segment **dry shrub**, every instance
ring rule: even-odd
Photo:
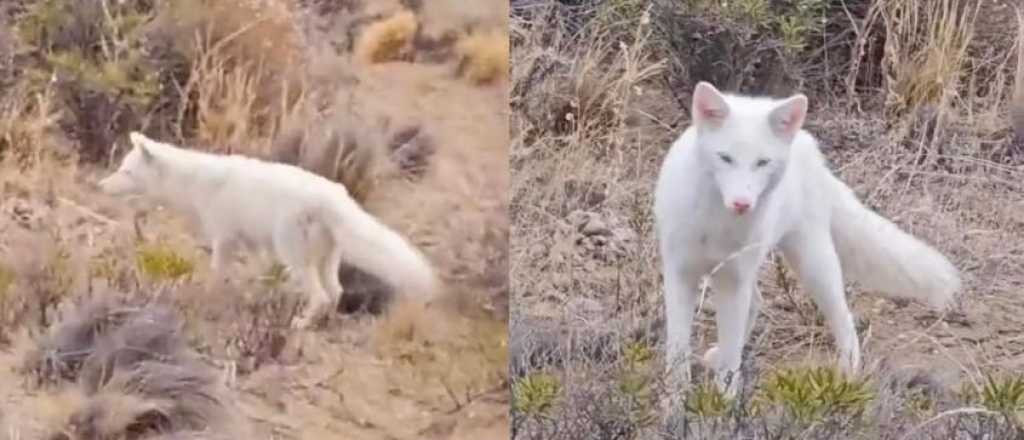
[[[203,57],[203,47],[195,45],[196,40],[215,42],[226,57],[236,61],[251,60],[266,62],[268,71],[273,75],[289,75],[305,61],[304,41],[295,23],[295,11],[289,1],[277,0],[176,0],[163,3],[152,25],[156,31],[171,37],[177,49],[192,59]]]
[[[126,303],[100,300],[83,304],[39,342],[38,348],[25,359],[25,368],[46,382],[75,381],[82,396],[52,438],[74,439],[141,438],[158,433],[191,432],[226,428],[229,417],[217,384],[218,376],[188,349],[180,332],[181,324],[172,309],[157,305],[132,306]]]
[[[355,54],[358,59],[367,64],[374,64],[402,59],[406,52],[410,49],[410,45],[415,35],[419,25],[415,14],[410,11],[401,11],[385,19],[376,22],[366,27],[356,44]]]
[[[974,35],[974,28],[980,4],[958,0],[941,0],[934,4],[911,0],[876,3],[877,12],[885,24],[886,36],[885,56],[882,65],[885,73],[887,90],[886,105],[889,115],[896,117],[908,115],[923,107],[932,107],[940,110],[938,125],[945,125],[944,115],[959,97],[963,85],[960,81],[968,66],[968,49]]]
[[[246,145],[248,134],[257,140],[270,138],[279,125],[275,115],[285,112],[299,99],[301,78],[297,75],[305,60],[305,46],[288,3],[274,0],[246,1],[130,1],[92,0],[70,3],[66,0],[47,0],[30,3],[16,18],[16,28],[32,58],[21,81],[33,91],[52,88],[67,111],[61,113],[60,124],[85,160],[106,159],[113,143],[129,130],[143,129],[160,137],[176,136],[178,142],[199,137],[203,142]]]
[[[1016,61],[1016,69],[1014,79],[1014,92],[1011,105],[1011,122],[1016,134],[1018,143],[1024,146],[1024,10],[1017,9],[1017,29],[1016,44],[1017,48]]]
[[[279,1],[259,2],[220,2],[208,12],[175,2],[164,10],[158,28],[180,38],[175,44],[193,60],[187,81],[178,87],[183,104],[178,108],[175,129],[178,140],[194,138],[207,149],[219,152],[235,152],[265,157],[272,141],[289,118],[294,118],[303,108],[304,86],[300,68],[305,60],[304,50],[287,8]]]
[[[31,168],[44,162],[45,157],[55,152],[52,147],[62,113],[55,103],[52,94],[45,92],[32,93],[27,87],[17,87],[6,91],[7,97],[0,105],[0,162],[5,162],[21,169]]]
[[[460,58],[460,73],[475,83],[482,84],[493,82],[506,77],[510,66],[508,33],[504,30],[493,30],[486,32],[478,32],[470,35],[459,41],[456,47]]]
[[[3,265],[13,272],[15,276],[4,297],[0,299],[0,311],[5,316],[0,316],[0,322],[8,325],[33,327],[38,326],[45,327],[51,323],[59,305],[79,286],[81,275],[77,270],[77,262],[71,252],[67,242],[47,230],[30,232],[17,230],[10,233],[11,248],[17,250],[5,254]]]
[[[33,55],[21,62],[24,73],[20,81],[34,92],[52,88],[64,111],[60,120],[61,127],[78,145],[81,156],[89,161],[103,158],[118,134],[140,123],[149,109],[159,101],[159,67],[155,60],[175,58],[157,49],[147,53],[139,28],[152,12],[149,4],[144,2],[111,2],[107,0],[93,0],[70,2],[63,0],[47,0],[29,3],[15,15],[15,28],[25,51]]]
[[[296,165],[344,185],[351,196],[360,203],[364,202],[376,185],[383,165],[381,161],[385,145],[384,128],[342,108],[335,108],[335,115],[323,121],[310,121],[303,127],[296,127],[283,132],[273,144],[271,158],[276,161]]]

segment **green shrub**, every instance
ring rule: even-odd
[[[760,398],[764,403],[780,407],[789,415],[799,422],[814,423],[836,414],[843,414],[856,417],[862,414],[874,396],[867,382],[847,378],[833,368],[817,367],[802,369],[783,369],[770,375],[760,388]]]
[[[966,401],[978,404],[989,410],[1001,413],[1019,420],[1024,414],[1024,376],[999,376],[988,374],[981,385],[976,387],[972,384],[966,383],[961,392],[961,397]]]
[[[155,281],[171,281],[189,277],[194,271],[194,263],[182,256],[166,245],[156,244],[144,244],[137,249],[137,263],[139,271],[145,276]]]
[[[707,418],[720,417],[724,416],[732,403],[731,399],[727,398],[715,384],[701,383],[689,392],[684,403],[684,408],[687,413],[700,418]]]
[[[559,380],[554,376],[543,373],[535,373],[526,376],[513,383],[512,389],[514,411],[527,416],[546,416],[554,406],[561,389]]]

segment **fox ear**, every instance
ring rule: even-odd
[[[791,140],[803,126],[808,108],[808,98],[802,94],[798,94],[785,100],[770,112],[769,122],[774,133],[779,137],[786,140]]]
[[[129,135],[130,140],[134,148],[138,149],[146,162],[153,162],[154,156],[150,147],[150,140],[144,135],[138,132],[133,131]]]
[[[711,84],[707,82],[701,81],[697,85],[694,91],[692,102],[692,116],[696,125],[700,126],[703,125],[720,126],[728,115],[730,110],[722,94]]]

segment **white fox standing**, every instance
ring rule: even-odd
[[[129,135],[133,146],[117,171],[99,182],[101,189],[108,194],[141,196],[163,204],[195,219],[212,249],[212,269],[224,269],[232,255],[239,247],[270,249],[279,261],[300,278],[309,299],[305,311],[292,322],[294,327],[305,328],[330,305],[338,302],[343,290],[338,277],[338,269],[342,259],[388,282],[398,293],[430,298],[438,287],[438,279],[427,259],[401,236],[366,212],[349,196],[344,186],[291,165],[267,162],[237,155],[225,156],[189,150],[152,140],[135,131]]]
[[[662,262],[667,328],[667,360],[676,378],[688,380],[691,331],[701,277],[708,275],[715,294],[718,345],[707,352],[704,359],[716,372],[716,380],[729,394],[736,392],[738,380],[732,379],[740,365],[742,349],[748,339],[762,299],[756,284],[757,271],[770,249],[778,248],[817,304],[833,334],[840,356],[840,367],[850,374],[860,368],[860,349],[853,319],[844,296],[843,272],[867,288],[893,296],[919,300],[943,309],[961,287],[958,271],[944,256],[862,205],[851,190],[829,171],[813,137],[802,129],[809,101],[803,94],[780,100],[723,94],[704,81],[696,86],[692,101],[693,123],[672,146],[662,165],[656,189],[654,209]]]

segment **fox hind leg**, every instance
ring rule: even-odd
[[[840,261],[828,230],[823,230],[797,233],[783,239],[780,246],[786,259],[794,268],[803,287],[812,297],[830,327],[840,354],[840,366],[845,373],[852,374],[860,367],[860,353],[858,337],[851,312],[845,298]]]
[[[311,239],[323,237],[312,237],[308,222],[283,222],[275,228],[273,239],[274,250],[280,262],[287,267],[293,273],[298,275],[302,284],[302,288],[307,295],[308,301],[303,311],[292,320],[292,327],[298,329],[307,328],[321,316],[331,301],[330,294],[326,291],[322,282],[322,264],[316,256],[316,240]]]
[[[342,259],[342,250],[340,245],[335,245],[323,261],[321,271],[322,280],[333,307],[337,307],[344,290],[339,278],[339,269]]]

